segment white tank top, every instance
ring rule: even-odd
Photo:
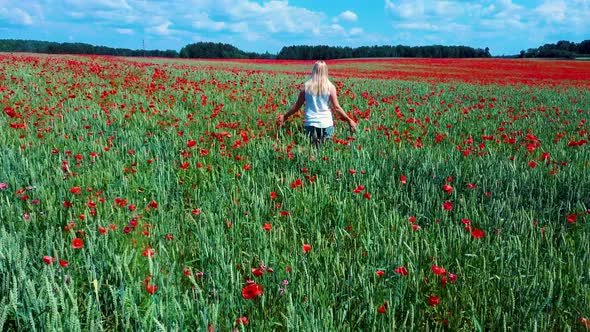
[[[330,94],[322,95],[315,95],[305,92],[305,104],[306,102],[304,121],[304,126],[312,126],[318,128],[327,128],[333,126],[333,122],[332,115],[329,103]]]

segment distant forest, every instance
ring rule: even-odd
[[[354,58],[398,57],[443,58],[482,58],[491,57],[489,48],[482,49],[463,46],[444,46],[440,45],[422,46],[406,46],[402,45],[392,46],[367,46],[357,47],[313,46],[303,45],[283,47],[278,54],[247,52],[241,50],[230,44],[206,42],[200,42],[186,45],[178,52],[174,50],[136,50],[121,48],[113,48],[82,43],[64,43],[30,40],[0,39],[0,52],[20,52],[58,54],[87,54],[121,56],[134,56],[180,58],[223,58],[306,60]],[[590,40],[586,40],[579,43],[560,41],[555,44],[547,44],[535,49],[524,50],[513,57],[533,57],[572,58],[590,54]]]
[[[586,57],[590,56],[590,40],[585,40],[579,43],[576,43],[568,41],[560,41],[555,44],[546,44],[537,48],[531,48],[526,51],[522,50],[520,53],[519,57],[524,58],[567,58]]]

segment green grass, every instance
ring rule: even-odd
[[[309,331],[456,330],[568,331],[581,329],[580,318],[590,316],[589,225],[590,191],[588,146],[568,147],[568,142],[588,139],[586,119],[590,110],[590,93],[583,89],[467,84],[439,84],[405,81],[341,79],[340,104],[352,115],[371,109],[370,119],[359,119],[359,132],[349,139],[342,123],[337,123],[337,139],[347,141],[347,145],[331,142],[316,151],[302,134],[300,116],[278,131],[273,124],[276,116],[294,102],[300,78],[269,73],[217,72],[183,64],[152,65],[53,58],[35,64],[29,60],[1,62],[3,103],[24,117],[20,119],[1,114],[0,182],[8,185],[0,194],[0,330],[206,330],[298,330]],[[248,278],[263,286],[263,295],[249,301],[241,296]],[[461,219],[469,219],[473,228],[485,231],[483,238],[473,238]],[[448,273],[445,287],[431,266],[442,266]],[[252,271],[262,264],[273,270],[255,278]],[[370,200],[352,192],[360,184],[371,196]],[[72,249],[71,240],[77,237],[85,242],[82,249]],[[26,122],[27,129],[11,129],[9,123]],[[158,286],[153,296],[144,283],[149,274],[149,284]],[[135,219],[138,225],[126,235],[123,230]],[[430,295],[440,298],[439,306],[429,306]],[[403,265],[410,272],[405,277],[394,271]],[[245,315],[249,325],[238,326],[235,320]],[[408,218],[414,216],[420,229],[414,231]],[[44,264],[43,255],[57,259],[52,265]],[[449,212],[441,207],[447,200],[454,204]],[[304,187],[290,188],[295,179],[300,179]],[[450,194],[441,189],[445,183],[455,188]],[[310,244],[314,249],[304,254],[301,245]],[[98,229],[116,225],[103,236]],[[573,224],[565,219],[573,213],[578,217]],[[58,259],[68,260],[68,267],[59,266]],[[272,231],[262,230],[265,223],[272,224]],[[154,257],[142,255],[150,247]],[[121,208],[116,198],[128,200]],[[377,311],[387,301],[386,313]],[[69,191],[81,186],[81,195]],[[541,157],[549,152],[548,166]]]

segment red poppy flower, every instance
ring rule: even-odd
[[[442,275],[446,274],[446,269],[442,267],[432,265],[431,270],[437,275]]]
[[[50,256],[43,256],[43,258],[42,258],[44,263],[48,265],[50,265],[54,263],[55,260],[56,259]]]
[[[485,237],[485,232],[479,229],[476,229],[471,232],[471,236],[477,239],[482,238],[484,235]]]
[[[430,296],[428,301],[429,305],[434,307],[435,306],[439,305],[440,301],[441,300],[437,297],[433,295],[431,296]]]
[[[190,148],[195,146],[196,145],[196,141],[194,140],[189,140],[187,143],[187,147]]]
[[[350,168],[349,173],[352,175],[356,173],[356,170],[352,169],[351,170]]]
[[[270,197],[272,200],[276,199],[277,195],[276,192],[272,192],[270,193]]]
[[[411,226],[414,231],[420,230],[421,228],[419,225],[413,224]]]
[[[262,269],[258,268],[254,268],[252,269],[251,270],[252,274],[257,277],[259,277],[263,275],[264,271]]]
[[[404,186],[407,183],[407,179],[405,175],[400,175],[400,181]]]
[[[470,189],[475,189],[476,187],[476,185],[469,183],[468,182],[467,187]]]
[[[146,286],[146,289],[149,294],[152,295],[157,291],[158,287],[157,285],[153,285],[148,283]]]
[[[71,187],[69,191],[73,194],[79,195],[80,193],[81,195],[81,188],[79,187]]]
[[[378,312],[383,314],[386,313],[387,308],[388,304],[387,302],[384,302],[383,305],[382,305],[378,308]]]
[[[576,222],[577,218],[578,217],[574,214],[569,214],[571,215],[568,215],[566,220],[570,223],[572,223]]]
[[[60,266],[66,268],[64,267],[68,267],[69,263],[70,262],[60,259],[59,262]]]
[[[443,190],[449,194],[450,195],[452,193],[453,189],[453,187],[447,184],[446,184],[444,185],[443,186]]]
[[[312,246],[309,244],[303,244],[302,249],[304,253],[306,253],[312,249]]]
[[[248,317],[243,316],[241,317],[240,317],[236,320],[236,324],[238,325],[242,324],[243,325],[247,325],[249,322],[247,318]]]
[[[242,289],[242,296],[246,299],[253,299],[263,294],[263,290],[262,286],[254,283],[253,283],[246,286]]]
[[[534,168],[538,165],[536,163],[535,161],[531,161],[528,163],[529,167]]]
[[[382,277],[385,273],[385,271],[381,270],[377,270],[375,273],[377,276]]]
[[[409,222],[411,223],[415,223],[416,221],[416,217],[412,216],[409,217]]]
[[[352,191],[357,194],[361,192],[365,189],[365,187],[361,185],[359,185]]]
[[[448,211],[452,210],[453,206],[453,205],[451,201],[447,201],[442,204],[443,208],[444,209]]]
[[[79,249],[83,248],[84,244],[82,239],[78,238],[74,238],[72,241],[72,248],[75,249]]]
[[[303,187],[303,185],[302,181],[298,178],[294,180],[290,185],[291,188],[294,188]]]
[[[456,274],[449,273],[448,276],[451,282],[452,283],[456,282],[457,276]]]
[[[367,199],[371,199],[371,194],[367,192],[366,191],[363,195],[364,198]]]
[[[155,251],[151,248],[147,248],[142,252],[142,256],[146,257],[150,256],[148,257],[153,257],[155,253]]]
[[[263,230],[270,231],[272,230],[272,225],[269,223],[265,223],[263,227],[262,226]]]
[[[408,275],[408,271],[407,271],[406,267],[402,266],[395,269],[395,272],[403,276],[404,276]]]

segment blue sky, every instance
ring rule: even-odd
[[[259,1],[253,0],[193,0],[187,1],[135,0],[0,0],[0,38],[29,39],[63,42],[81,42],[104,46],[140,49],[144,40],[146,49],[169,49],[178,50],[187,44],[200,41],[209,41],[230,43],[245,51],[277,53],[283,46],[306,44],[311,45],[355,46],[372,45],[463,45],[482,48],[489,47],[493,55],[516,54],[521,50],[563,40],[579,42],[590,37],[590,0],[481,0],[477,1],[449,0],[440,1],[430,0],[340,0],[336,1],[294,0]]]

